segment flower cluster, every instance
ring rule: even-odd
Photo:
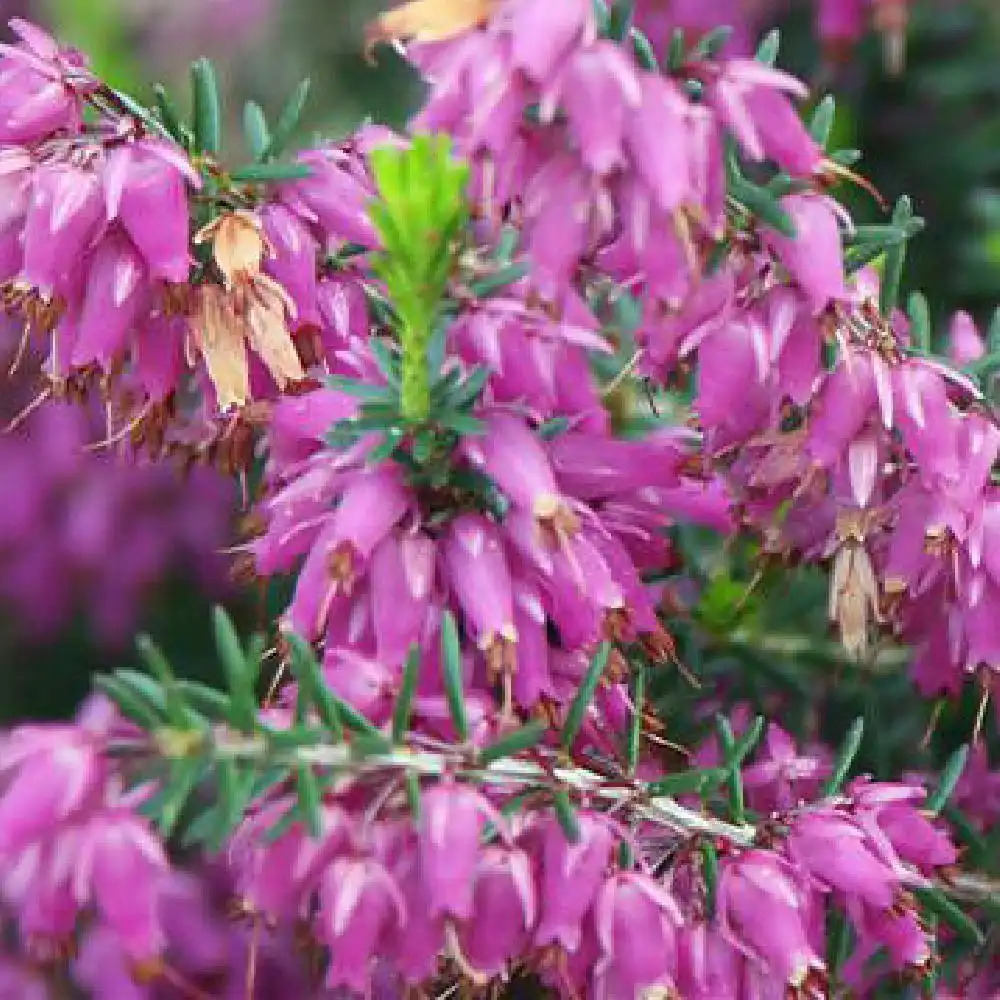
[[[743,271],[721,275],[696,303],[674,318],[668,331],[649,331],[653,356],[671,366],[698,350],[697,413],[709,454],[728,469],[727,481],[744,523],[758,528],[768,554],[831,560],[830,617],[838,623],[847,649],[865,656],[878,626],[890,628],[916,649],[912,672],[924,692],[957,691],[967,676],[997,663],[995,628],[996,575],[991,558],[993,513],[997,500],[991,476],[1000,437],[978,385],[913,345],[905,318],[898,311],[889,323],[878,315],[878,282],[866,271],[846,285],[835,218],[830,208],[804,194],[783,199],[800,231],[812,234],[810,245],[773,238],[769,249],[747,255]],[[978,358],[985,349],[965,316],[953,325],[951,353],[961,363]],[[836,344],[838,359],[831,368],[823,365],[824,344]]]
[[[594,266],[642,303],[635,338],[642,354],[640,368],[665,381],[696,360],[694,405],[708,470],[724,468],[737,519],[763,533],[766,553],[832,560],[830,608],[851,652],[865,653],[875,623],[885,623],[918,649],[913,671],[925,690],[959,688],[964,675],[996,661],[989,534],[996,432],[975,384],[915,348],[901,314],[882,317],[878,282],[867,270],[846,281],[842,241],[863,237],[826,189],[839,170],[800,122],[787,95],[797,93],[797,82],[755,61],[706,57],[682,59],[673,77],[642,68],[600,32],[590,5],[567,6],[558,31],[531,30],[532,6],[510,4],[483,29],[418,48],[416,60],[433,82],[418,124],[451,131],[477,167],[481,196],[500,219],[516,205],[534,267],[533,280],[556,295]],[[778,202],[791,231],[764,229],[741,239],[730,234],[722,138],[733,135],[747,158],[777,163],[787,192]],[[700,275],[701,264],[720,235],[732,248],[711,276]],[[959,362],[976,359],[984,349],[965,328],[955,348]],[[917,226],[901,202],[891,238],[903,241]],[[611,111],[597,119],[587,112],[594,100]],[[674,136],[668,155],[659,145],[664,133]],[[823,353],[832,345],[838,360],[829,367]],[[943,605],[948,613],[929,616],[924,609]],[[486,94],[474,86],[490,80]]]
[[[292,983],[306,996],[310,977],[280,941],[269,939],[256,945],[250,925],[234,921],[227,911],[235,887],[225,869],[208,867],[196,874],[169,868],[162,844],[136,810],[153,790],[141,788],[124,794],[105,751],[109,734],[127,732],[99,699],[85,707],[75,725],[21,727],[5,737],[1,812],[4,832],[0,844],[0,927],[11,923],[20,937],[20,957],[0,956],[0,983],[6,995],[47,1000],[56,995],[55,974],[67,956],[73,984],[95,997],[135,1000],[165,996],[204,996],[221,984],[227,997],[243,995],[248,958],[252,953],[259,997],[281,997]],[[77,934],[80,914],[88,915]]]
[[[158,955],[163,941],[156,914],[161,880],[167,869],[166,857],[154,834],[136,814],[137,794],[123,794],[101,748],[102,708],[78,725],[21,727],[5,737],[0,849],[4,873],[3,902],[17,910],[22,933],[43,947],[72,935],[80,909],[93,905],[103,925],[118,936],[126,952],[139,962]]]
[[[592,4],[575,0],[560,7],[557,22],[532,3],[506,4],[486,27],[450,41],[413,47],[413,58],[432,83],[415,127],[448,130],[476,166],[478,195],[496,217],[511,203],[517,204],[537,286],[559,293],[588,260],[608,277],[639,295],[654,314],[682,301],[701,269],[697,245],[724,229],[726,181],[723,145],[726,132],[733,134],[750,160],[772,160],[795,176],[809,176],[821,166],[820,150],[797,116],[792,98],[806,96],[803,84],[788,75],[749,58],[718,59],[692,51],[672,75],[659,72],[655,59],[637,61],[619,44],[601,33]]]
[[[716,491],[680,475],[685,442],[670,432],[641,442],[625,442],[579,427],[545,441],[531,418],[499,406],[481,414],[485,432],[444,455],[444,482],[434,483],[426,470],[393,463],[365,465],[375,443],[371,434],[343,453],[324,447],[320,436],[331,424],[354,416],[358,399],[333,389],[281,402],[275,410],[275,491],[260,509],[265,531],[248,545],[257,574],[288,572],[305,555],[285,621],[287,629],[323,644],[328,683],[343,697],[378,723],[386,719],[409,647],[438,648],[443,612],[457,613],[469,645],[464,669],[469,685],[487,694],[499,684],[505,710],[565,703],[574,694],[596,644],[604,639],[643,644],[656,658],[669,659],[672,641],[658,620],[640,572],[669,563],[669,543],[660,533],[676,510],[724,524],[726,512]],[[627,715],[628,697],[618,683],[599,695],[620,729]],[[629,669],[617,654],[608,667],[608,681],[625,680]],[[441,690],[425,689],[430,720]]]
[[[918,974],[931,966],[933,940],[922,923],[914,894],[936,891],[932,880],[953,865],[957,855],[946,834],[919,809],[926,793],[920,786],[855,780],[839,793],[819,791],[769,815],[757,830],[712,821],[635,786],[613,792],[621,807],[616,817],[598,808],[607,794],[591,771],[555,768],[554,777],[578,788],[584,801],[569,819],[544,806],[545,786],[534,788],[540,805],[508,819],[504,806],[531,786],[531,773],[500,762],[470,773],[482,785],[442,774],[408,797],[399,780],[407,758],[375,754],[355,777],[339,781],[322,803],[313,833],[300,820],[275,827],[295,802],[281,787],[265,796],[231,838],[218,880],[231,882],[242,913],[268,937],[297,919],[314,947],[326,949],[325,986],[365,993],[377,982],[390,991],[436,978],[442,958],[474,982],[486,982],[515,968],[534,974],[559,995],[636,996],[655,986],[695,998],[737,997],[743,982],[778,985],[789,997],[826,997],[831,973],[860,991],[888,968]],[[77,909],[93,905],[98,923],[88,929],[75,967],[82,984],[94,987],[130,968],[151,977],[194,971],[218,960],[220,930],[204,935],[197,949],[171,912],[182,912],[201,927],[207,902],[185,878],[167,871],[161,848],[108,785],[110,748],[129,734],[97,704],[79,726],[17,729],[8,739],[0,814],[3,818],[4,899],[39,953],[67,946]],[[772,728],[765,753],[743,770],[749,787],[773,800],[785,794],[787,769],[773,769],[779,755],[795,752],[785,733]],[[835,911],[858,941],[850,960],[831,971],[826,958],[825,920]],[[442,757],[415,750],[408,765],[434,771]],[[268,731],[292,723],[272,709]]]
[[[4,47],[3,107],[0,111],[0,150],[5,208],[0,229],[0,278],[4,308],[24,321],[25,335],[43,335],[48,349],[45,370],[57,395],[97,386],[112,403],[117,425],[108,431],[155,453],[175,449],[196,457],[220,457],[229,468],[245,465],[244,443],[233,420],[217,425],[217,415],[305,381],[315,365],[324,366],[323,339],[338,307],[337,287],[322,280],[323,257],[349,242],[371,247],[373,235],[365,210],[372,193],[358,159],[381,132],[360,133],[348,146],[311,150],[293,167],[253,165],[243,173],[226,174],[217,162],[218,107],[207,97],[199,133],[168,127],[92,76],[81,54],[60,49],[50,37],[24,21],[13,21],[20,42]],[[278,198],[265,197],[261,184],[273,176],[291,176]]]

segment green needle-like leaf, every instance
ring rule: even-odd
[[[482,750],[479,755],[479,759],[482,765],[487,766],[494,762],[514,755],[537,745],[544,737],[549,727],[541,720],[532,720],[525,725],[509,733]]]
[[[646,673],[645,664],[639,663],[635,669],[632,694],[633,710],[629,729],[627,745],[627,764],[629,774],[634,775],[639,761],[641,746],[642,714],[645,701],[646,679]]]
[[[231,179],[238,183],[264,183],[288,181],[303,179],[310,176],[311,172],[307,164],[287,163],[261,163],[248,165],[233,170],[230,175]]]
[[[441,648],[445,690],[451,716],[459,740],[466,741],[469,735],[467,718],[464,701],[461,651],[456,621],[450,611],[445,611],[441,624]]]
[[[221,607],[215,607],[212,616],[215,641],[230,692],[230,721],[235,728],[246,733],[252,733],[256,727],[258,706],[253,688],[253,675],[248,666],[247,659],[232,621]]]
[[[553,794],[553,798],[556,815],[566,837],[570,843],[579,843],[580,835],[579,824],[575,809],[566,790],[558,789]]]
[[[855,758],[860,748],[864,732],[864,719],[859,716],[851,726],[837,755],[832,772],[823,787],[823,796],[835,796],[840,790],[849,772]]]
[[[321,721],[336,742],[343,741],[343,722],[335,699],[325,682],[310,646],[299,636],[289,633],[286,637],[291,653],[290,662],[292,672]]]
[[[212,156],[217,156],[221,147],[221,108],[217,78],[213,64],[208,59],[202,58],[193,63],[191,69],[193,97],[193,118],[195,143],[198,150]]]
[[[197,758],[182,758],[171,762],[164,790],[164,794],[158,805],[156,821],[161,834],[164,838],[168,838],[173,834],[185,806],[206,771],[206,760]]]
[[[186,136],[175,104],[163,85],[157,83],[153,89],[158,112],[165,128],[177,143],[184,145]]]
[[[716,728],[723,755],[726,761],[727,781],[729,792],[729,805],[731,817],[733,822],[742,824],[745,820],[745,799],[741,776],[737,742],[728,719],[721,714],[716,717]]]
[[[150,670],[162,686],[165,702],[166,716],[172,726],[182,729],[191,728],[193,722],[182,697],[172,670],[165,656],[148,635],[143,634],[138,636],[136,642],[139,653]],[[119,671],[119,677],[123,676]]]
[[[212,719],[218,720],[229,718],[232,710],[230,699],[225,693],[200,682],[182,678],[177,683],[180,692],[187,702],[200,713]]]
[[[835,118],[836,106],[835,98],[831,95],[826,95],[815,108],[809,126],[810,135],[819,145],[825,148],[829,140]]]
[[[685,63],[686,55],[686,47],[685,34],[683,28],[677,27],[672,30],[667,57],[667,68],[669,72],[674,73],[678,72]]]
[[[727,758],[727,766],[741,766],[745,760],[753,751],[759,742],[764,730],[765,722],[763,716],[757,715],[746,731],[735,744],[731,756]]]
[[[309,94],[311,83],[309,79],[304,79],[296,88],[282,109],[274,128],[272,136],[259,158],[262,161],[281,155],[298,126]]]
[[[779,29],[775,28],[768,32],[758,45],[755,56],[757,61],[769,66],[775,66],[779,52],[781,40],[781,34]]]
[[[604,642],[599,647],[594,656],[571,704],[561,733],[560,744],[563,750],[568,753],[576,739],[599,682],[606,668],[611,649],[610,643]]]
[[[421,655],[419,646],[414,644],[408,652],[405,663],[402,681],[394,708],[392,730],[392,737],[394,742],[398,743],[403,740],[409,729],[413,698],[415,694],[419,674]]]
[[[635,0],[614,0],[609,11],[609,20],[607,32],[609,38],[621,42],[629,32],[634,14]]]
[[[906,244],[905,240],[887,250],[880,295],[880,308],[884,316],[888,317],[896,305],[898,300],[906,251]],[[906,227],[913,219],[912,206],[909,198],[904,195],[898,199],[892,215],[892,223],[899,227]]]
[[[337,714],[342,721],[344,727],[355,734],[351,745],[361,753],[381,753],[390,750],[392,746],[391,740],[362,713],[345,701],[332,694]]]
[[[709,840],[703,840],[700,845],[700,849],[702,865],[702,871],[706,892],[706,907],[709,920],[714,917],[717,893],[718,873],[718,856],[714,844]]]
[[[723,49],[733,34],[733,28],[728,25],[721,25],[709,31],[701,37],[692,50],[691,55],[694,61],[713,58]]]
[[[764,188],[759,187],[740,177],[731,177],[729,190],[733,197],[762,222],[787,237],[794,238],[796,234],[794,223],[781,206],[779,200]]]
[[[640,66],[645,70],[658,73],[660,69],[655,50],[647,35],[637,28],[633,27],[630,31],[629,35],[635,57]]]
[[[321,801],[321,792],[319,782],[315,773],[309,765],[299,764],[296,768],[296,787],[298,795],[299,814],[313,837],[319,837],[322,832],[322,821],[320,805]]]
[[[729,771],[725,768],[709,768],[700,770],[689,770],[669,775],[649,783],[646,787],[648,794],[654,797],[661,796],[672,797],[684,794],[700,793],[719,784],[727,778]]]
[[[916,348],[922,352],[927,353],[931,350],[932,343],[930,313],[926,297],[920,291],[914,291],[909,296],[907,302],[907,311],[910,321],[910,331],[911,341]]]
[[[476,298],[485,298],[518,282],[528,274],[530,269],[528,264],[524,260],[503,266],[496,271],[470,283],[469,290]]]
[[[978,947],[982,945],[984,941],[982,930],[966,913],[937,886],[917,887],[912,890],[920,903],[946,923],[961,937]]]
[[[270,131],[263,108],[257,102],[249,101],[244,106],[243,118],[244,132],[248,150],[255,161],[260,161],[270,142]]]
[[[992,355],[1000,354],[1000,307],[997,307],[993,313],[987,331],[986,342],[987,354]]]
[[[124,715],[134,721],[146,731],[153,732],[163,725],[164,720],[157,707],[141,696],[116,676],[102,675],[94,679],[95,688],[113,701]]]
[[[969,745],[965,744],[953,753],[949,758],[943,770],[939,784],[927,800],[924,809],[933,816],[939,815],[951,796],[963,772],[968,759],[970,749]]]

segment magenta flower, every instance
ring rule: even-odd
[[[136,981],[127,956],[123,952],[115,935],[101,927],[86,936],[79,954],[73,964],[74,979],[78,985],[90,991],[95,996],[106,995],[119,997],[123,1000],[147,1000],[148,988]],[[48,1000],[49,996],[47,989],[43,1000]]]
[[[143,140],[114,148],[108,154],[104,175],[104,185],[108,220],[118,219],[142,257],[151,277],[178,283],[186,283],[190,268],[188,203],[187,186],[197,189],[201,184],[200,178],[188,161],[173,147],[149,140]]]
[[[267,833],[293,804],[288,798],[275,798],[242,824],[230,840],[230,860],[239,896],[248,909],[269,919],[292,919],[303,909],[325,866],[346,844],[349,830],[345,815],[334,805],[321,810],[322,837],[314,838],[298,823],[278,839],[268,838]]]
[[[440,784],[422,796],[418,851],[420,877],[427,891],[427,914],[430,918],[446,913],[463,919],[472,916],[475,891],[475,873],[479,850],[479,839],[486,821],[491,820],[503,827],[503,823],[487,799],[467,785],[457,784]]]
[[[511,580],[499,534],[491,522],[479,515],[461,515],[453,521],[443,547],[443,554],[448,573],[466,619],[472,627],[477,644],[486,652],[487,658],[496,671],[501,670],[508,655],[507,651],[518,639],[514,618]]]
[[[538,84],[551,80],[565,55],[583,41],[593,40],[594,30],[592,7],[584,0],[568,0],[553,14],[540,8],[529,0],[510,0],[498,20],[497,26],[501,32],[509,33],[513,66],[522,70]]]
[[[526,206],[532,217],[527,234],[532,262],[551,287],[560,288],[570,285],[579,260],[584,254],[590,241],[590,193],[587,179],[570,156],[554,157],[537,172],[525,189]]]
[[[792,175],[809,175],[818,168],[821,158],[820,150],[806,130],[787,95],[803,98],[808,91],[801,82],[785,73],[749,59],[733,59],[726,62],[711,92],[720,117],[737,138],[746,154],[756,160],[772,159]]]
[[[391,951],[393,963],[407,980],[412,982],[428,980],[438,969],[438,958],[445,947],[445,926],[447,918],[442,914],[431,918],[428,907],[430,899],[429,890],[420,874],[419,860],[414,852],[402,851],[393,873],[402,892],[407,914],[411,916],[406,924],[404,933],[398,934],[392,942]]]
[[[106,223],[103,193],[99,176],[92,171],[67,164],[53,164],[37,168],[32,179],[32,197],[24,223],[23,238],[23,277],[48,297],[57,289],[73,288],[72,276],[78,273],[81,258],[91,242],[97,238]]]
[[[854,42],[863,35],[865,26],[865,14],[866,0],[819,0],[817,14],[817,31],[821,39],[831,43]]]
[[[919,916],[911,909],[901,907],[894,910],[875,910],[868,908],[851,915],[859,933],[859,946],[844,965],[843,973],[845,981],[857,990],[867,991],[875,985],[876,977],[865,970],[865,964],[878,949],[885,949],[891,969],[919,972],[927,968],[931,958],[928,935],[921,926]]]
[[[21,483],[17,498],[0,510],[0,595],[16,612],[20,635],[32,641],[49,641],[81,613],[94,637],[109,649],[127,643],[151,595],[168,573],[180,573],[208,594],[224,594],[227,560],[218,551],[227,544],[232,494],[222,478],[200,467],[182,479],[169,466],[125,461],[113,445],[87,448],[117,432],[107,425],[108,414],[100,404],[91,407],[71,406],[40,407],[17,430],[0,437],[0,464]],[[7,383],[8,398],[0,408],[4,421],[13,417],[30,399],[34,389],[30,365],[38,359],[29,353],[16,379]],[[0,335],[0,344],[14,350],[10,336]],[[174,330],[167,323],[156,331],[166,336]],[[116,559],[106,557],[114,549]]]
[[[3,44],[0,49],[3,61],[0,65],[0,143],[29,144],[63,129],[71,130],[78,125],[82,110],[81,97],[96,87],[97,82],[90,72],[83,56],[75,50],[61,48],[53,38],[36,26],[18,17],[10,21],[10,26],[19,39],[15,45]]]
[[[309,326],[319,327],[321,323],[317,274],[317,261],[320,245],[305,223],[284,205],[277,203],[265,205],[261,213],[265,233],[271,244],[273,252],[265,264],[265,270],[285,289],[295,306],[295,319],[299,329]]]
[[[624,140],[627,120],[639,145],[643,142],[642,127],[629,119],[632,111],[643,102],[638,73],[620,47],[612,43],[599,41],[589,48],[578,51],[573,57],[564,74],[560,91],[561,102],[579,142],[581,156],[585,165],[597,175],[606,175],[625,164]],[[596,117],[592,111],[596,105],[603,109],[602,115]]]
[[[398,888],[386,870],[374,859],[345,857],[334,860],[325,873],[320,896],[323,915],[321,930],[324,939],[330,949],[331,959],[326,976],[329,987],[345,986],[355,991],[365,991],[370,980],[372,964],[381,952],[385,938],[403,924],[406,918],[405,904]]]
[[[128,814],[111,812],[94,818],[80,832],[72,879],[74,895],[80,904],[94,900],[103,924],[116,935],[124,950],[136,959],[151,958],[159,953],[163,939],[158,912],[161,879],[167,874],[167,861],[161,844],[150,831],[147,824]]]
[[[620,873],[609,878],[601,889],[595,904],[594,917],[602,954],[594,970],[595,996],[604,998],[637,997],[650,987],[672,988],[677,967],[676,934],[682,918],[676,902],[668,892],[650,878],[636,873]]]
[[[967,312],[957,311],[952,317],[948,333],[948,353],[951,360],[957,365],[962,366],[978,360],[985,352],[985,345],[972,317]]]
[[[925,790],[918,786],[908,786],[903,784],[866,782],[858,778],[849,787],[857,813],[866,823],[869,816],[881,833],[885,835],[894,850],[902,860],[929,874],[935,868],[954,864],[958,855],[947,834],[923,814],[918,805],[925,796]]]
[[[815,797],[822,781],[830,773],[830,760],[822,747],[812,752],[799,752],[792,737],[776,723],[772,722],[768,725],[763,751],[754,762],[743,770],[743,781],[754,807],[764,812],[784,810]]]
[[[312,636],[323,630],[335,598],[339,595],[349,595],[363,567],[380,542],[405,512],[408,500],[397,472],[390,467],[384,466],[370,472],[357,474],[343,484],[343,493],[337,510],[322,519],[323,528],[312,547],[298,579],[294,598],[288,612],[288,622],[301,635]]]
[[[520,420],[506,414],[496,413],[488,418],[486,435],[480,440],[470,439],[467,445],[473,462],[491,477],[514,503],[540,521],[555,518],[560,511],[565,511],[566,518],[573,518],[559,494],[552,468],[544,452],[535,438]]]
[[[535,922],[536,910],[535,888],[529,858],[524,852],[499,848],[488,848],[482,851],[474,877],[473,916],[458,937],[466,961],[480,974],[490,976],[501,974],[525,949]]]
[[[13,857],[93,801],[106,777],[100,760],[88,736],[73,727],[39,727],[22,727],[4,738],[1,771],[6,779],[0,799],[0,856]]]
[[[373,554],[371,576],[373,626],[378,658],[385,663],[401,663],[411,645],[421,638],[426,621],[435,573],[436,550],[434,540],[422,533],[399,536],[392,535],[383,540]]]
[[[71,360],[74,365],[84,365],[94,360],[103,367],[109,367],[125,346],[127,338],[145,303],[147,273],[141,256],[127,237],[113,234],[103,239],[90,257],[85,279],[86,288],[72,342]]]
[[[900,875],[891,859],[884,858],[863,827],[847,816],[830,809],[805,813],[795,819],[787,839],[790,859],[820,885],[859,899],[875,907],[886,908],[890,906],[900,885]]]
[[[964,771],[955,790],[954,801],[964,812],[985,827],[991,827],[1000,817],[1000,771],[991,768],[987,751],[984,745],[972,746]]]
[[[534,939],[541,945],[558,942],[569,952],[575,952],[580,946],[582,922],[593,904],[599,889],[603,884],[613,845],[613,829],[603,817],[581,811],[577,816],[580,837],[576,843],[570,843],[554,817],[548,818],[539,828],[536,834],[541,842],[540,918]]]
[[[802,987],[811,975],[823,972],[824,964],[811,943],[809,933],[810,919],[808,895],[795,879],[793,869],[779,858],[761,851],[747,851],[737,858],[724,863],[720,870],[717,905],[723,932],[736,948],[774,972],[781,982],[795,989]]]
[[[723,934],[702,922],[688,921],[680,932],[678,946],[679,965],[678,974],[678,986],[683,996],[696,1000],[739,1000],[740,990],[744,980],[754,981],[753,967],[740,951],[729,943]]]
[[[317,999],[331,993],[393,998],[456,976],[487,993],[524,968],[562,997],[804,1000],[843,987],[865,997],[891,971],[923,975],[948,948],[947,931],[931,942],[922,891],[959,859],[944,822],[921,812],[920,786],[860,779],[826,795],[829,753],[774,726],[743,770],[747,815],[714,790],[677,801],[646,787],[681,755],[652,717],[666,691],[661,676],[713,639],[712,607],[732,545],[693,561],[690,526],[711,527],[768,567],[804,563],[828,573],[830,610],[847,653],[864,657],[881,631],[911,645],[919,685],[952,692],[1000,663],[1000,490],[994,482],[1000,435],[972,378],[912,351],[902,313],[883,314],[875,270],[844,276],[843,234],[853,223],[826,192],[829,165],[795,109],[806,90],[797,80],[748,57],[748,29],[728,51],[696,44],[713,17],[738,13],[735,1],[640,3],[634,15],[663,42],[683,28],[682,65],[651,71],[639,35],[615,38],[590,0],[493,0],[459,6],[416,0],[380,18],[381,37],[417,38],[411,55],[427,76],[428,98],[413,128],[446,132],[470,165],[469,224],[448,252],[447,300],[410,329],[398,288],[373,272],[372,150],[408,141],[377,127],[300,155],[307,178],[246,185],[211,156],[150,138],[156,125],[124,110],[75,57],[27,26],[0,64],[0,259],[4,304],[50,340],[46,390],[71,396],[99,386],[109,440],[255,473],[240,568],[268,590],[280,574],[294,595],[280,617],[272,684],[254,730],[235,734],[195,686],[182,689],[214,718],[185,741],[173,711],[148,734],[99,699],[75,727],[26,727],[8,740],[0,767],[0,917],[11,920],[40,961],[80,945],[68,988],[115,994]],[[210,533],[138,520],[144,502],[172,506],[175,493],[149,470],[147,489],[121,485],[106,455],[93,479],[79,473],[86,436],[70,410],[43,407],[30,421],[30,450],[0,438],[0,463],[18,485],[0,512],[0,593],[48,627],[70,603],[77,576],[98,595],[104,629],[127,632],[138,593],[159,571],[176,537],[194,550]],[[144,817],[190,760],[180,750],[220,765],[220,806],[243,814],[214,857],[176,877]],[[729,198],[726,157],[733,142],[761,184],[776,170],[795,178],[782,204],[797,233],[786,237]],[[397,420],[397,367],[426,362],[434,393],[427,422]],[[829,984],[822,956],[832,913],[850,921],[853,954]],[[401,733],[395,710],[409,651],[420,647],[420,671]],[[291,630],[313,645],[318,675],[285,670]],[[978,359],[985,348],[960,316],[950,346],[956,364]],[[547,728],[530,748],[502,756],[495,743],[531,721]],[[957,798],[984,797],[971,822],[989,823],[988,759]],[[316,681],[340,699],[346,738],[323,738],[331,704],[315,696]],[[697,707],[728,712],[740,679],[728,675]],[[989,991],[991,979],[944,961],[934,973]],[[762,623],[755,584],[740,603],[740,629]],[[51,501],[62,513],[58,532],[32,529]],[[346,705],[389,736],[391,745],[367,738]],[[902,6],[878,6],[881,27],[899,31]],[[754,694],[776,712],[786,705],[757,677]],[[719,747],[702,747],[690,766],[721,761]],[[481,291],[508,262],[516,280]],[[42,555],[25,554],[24,537],[45,537]],[[453,616],[460,649],[441,641]],[[212,197],[192,197],[204,172]]]
[[[789,237],[773,232],[768,233],[768,242],[793,279],[809,299],[817,312],[830,300],[843,298],[848,294],[844,284],[840,236],[835,212],[830,201],[822,196],[811,194],[792,194],[782,199],[781,204],[795,227],[795,237]]]
[[[352,242],[368,247],[377,246],[377,238],[368,215],[367,206],[374,193],[369,183],[352,163],[348,155],[334,148],[310,151],[300,156],[300,161],[310,169],[310,176],[282,187],[282,197],[286,204],[306,222],[315,225],[324,233],[326,238],[338,242]]]
[[[658,75],[643,73],[640,79],[641,97],[637,107],[628,115],[626,123],[626,139],[631,159],[639,179],[646,185],[654,204],[663,211],[669,212],[679,207],[689,194],[691,182],[688,164],[688,151],[683,144],[686,104],[673,82]],[[665,148],[662,142],[663,135],[676,136],[676,140]]]

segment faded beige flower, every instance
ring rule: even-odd
[[[483,23],[488,19],[496,4],[496,0],[411,0],[379,16],[366,30],[368,52],[379,42],[394,40],[411,40],[421,42],[428,42],[444,40]]]
[[[290,333],[288,321],[296,315],[295,305],[283,286],[261,270],[264,259],[274,253],[258,219],[250,212],[236,211],[221,215],[197,234],[196,242],[212,241],[213,258],[224,278],[224,287],[210,283],[201,287],[194,317],[194,343],[205,359],[210,377],[216,388],[220,410],[243,405],[249,400],[249,367],[246,351],[248,346],[258,356],[281,389],[303,378],[305,373]]]
[[[194,238],[196,243],[200,244],[211,240],[214,260],[224,277],[227,288],[232,288],[239,282],[259,274],[265,256],[273,256],[273,249],[266,237],[260,220],[250,212],[240,210],[222,214],[200,230]]]
[[[232,298],[222,287],[208,283],[199,289],[193,321],[193,344],[204,358],[210,379],[215,387],[218,407],[224,411],[231,407],[244,405],[249,397],[249,370],[245,344],[245,325],[235,310]]]
[[[284,389],[288,384],[302,379],[305,373],[289,332],[287,319],[295,317],[297,309],[284,287],[266,275],[260,273],[249,283],[244,304],[246,320],[246,338],[250,347],[261,359],[280,388]]]
[[[872,624],[879,619],[879,596],[875,573],[867,550],[862,542],[849,537],[840,545],[834,557],[829,594],[829,618],[837,623],[843,645],[847,654],[857,660],[864,659],[869,652]]]

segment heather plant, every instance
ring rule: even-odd
[[[1000,982],[995,952],[997,775],[991,766],[991,688],[1000,653],[1000,503],[994,479],[1000,445],[993,396],[1000,344],[962,313],[936,338],[921,294],[899,301],[907,246],[924,224],[905,195],[888,207],[862,175],[858,150],[829,148],[837,107],[776,66],[780,39],[768,34],[752,56],[732,54],[726,32],[673,28],[655,42],[630,4],[566,0],[412,0],[373,23],[369,42],[398,44],[427,84],[421,108],[404,134],[368,123],[345,139],[290,152],[309,88],[300,86],[275,116],[251,102],[242,115],[250,164],[233,159],[214,68],[195,62],[188,112],[160,87],[150,108],[99,80],[82,55],[21,20],[0,64],[0,278],[4,304],[42,354],[40,412],[100,400],[109,438],[148,462],[213,465],[239,482],[246,504],[233,564],[266,613],[260,633],[244,638],[221,609],[212,618],[223,688],[196,681],[148,636],[137,642],[143,665],[103,675],[73,722],[16,726],[0,746],[0,899],[5,929],[0,985],[13,996],[147,998],[520,995],[614,998],[996,997]],[[855,220],[837,197],[848,184],[871,193],[871,221]]]

